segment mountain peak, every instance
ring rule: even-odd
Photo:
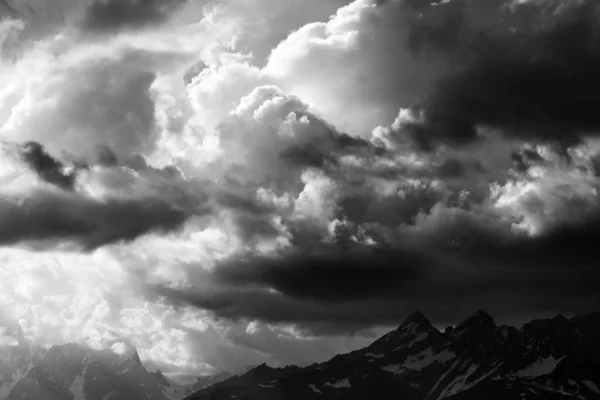
[[[158,369],[154,372],[149,373],[156,379],[157,383],[158,383],[164,386],[169,386],[169,382],[163,374],[161,370],[159,369]]]
[[[157,377],[164,377],[164,376],[161,370],[159,369],[158,368],[155,372],[151,372],[151,374]]]
[[[265,363],[263,361],[263,363],[251,369],[243,375],[254,375],[268,373],[275,369],[270,367]]]
[[[468,318],[458,326],[457,330],[474,329],[478,329],[491,330],[496,329],[497,326],[492,316],[482,310],[478,310],[475,314]]]
[[[568,323],[570,322],[568,318],[561,314],[558,314],[552,318],[552,321],[556,323],[562,323],[560,324]]]
[[[399,329],[425,330],[434,329],[431,323],[425,316],[421,311],[415,311],[407,317],[405,321],[400,325]]]
[[[369,351],[377,353],[383,353],[397,349],[402,346],[411,344],[416,338],[423,339],[431,335],[439,334],[438,330],[434,328],[430,321],[419,311],[415,311],[407,317],[405,321],[396,329],[386,334],[375,341],[367,348]]]
[[[427,321],[427,319],[423,313],[419,310],[417,310],[409,315],[406,320],[407,321],[420,321],[424,320]]]

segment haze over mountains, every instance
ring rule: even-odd
[[[94,400],[98,399],[127,400],[136,399],[159,400],[177,400],[222,380],[229,378],[231,374],[224,372],[212,376],[198,377],[195,382],[187,385],[180,384],[164,376],[160,370],[149,372],[142,364],[136,350],[129,348],[117,353],[112,350],[94,350],[75,344],[56,345],[48,349],[33,347],[29,343],[13,341],[0,346],[0,400],[27,399],[46,400]]]
[[[200,378],[192,385],[180,385],[168,379],[159,371],[151,373],[144,368],[135,350],[127,349],[118,354],[110,350],[96,351],[73,344],[55,346],[46,351],[17,341],[4,343],[0,350],[0,399],[17,400],[178,400],[182,399],[195,400],[243,399],[248,400],[341,399],[478,400],[600,399],[600,313],[576,317],[569,319],[559,315],[551,319],[534,320],[519,328],[496,325],[492,317],[483,311],[479,311],[453,328],[449,327],[443,332],[436,330],[422,313],[414,312],[396,329],[384,335],[365,348],[339,355],[324,363],[315,363],[306,367],[290,366],[276,369],[262,364],[238,376],[226,373]]]

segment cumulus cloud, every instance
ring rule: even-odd
[[[374,329],[396,324],[417,307],[443,323],[463,315],[465,298],[511,322],[525,314],[587,312],[598,306],[593,244],[598,240],[598,147],[594,139],[594,81],[596,23],[589,16],[598,9],[593,2],[417,1],[402,0],[310,3],[297,18],[290,3],[259,0],[251,4],[232,0],[206,6],[204,2],[186,2],[184,14],[171,2],[96,2],[86,8],[83,30],[122,33],[94,43],[68,29],[39,43],[0,70],[0,133],[6,153],[0,159],[0,223],[2,304],[27,336],[44,343],[73,340],[109,347],[118,342],[135,344],[147,365],[182,371],[233,369],[266,361],[276,364],[311,362],[316,348],[323,357],[367,343]],[[246,11],[261,17],[254,21],[240,14]],[[578,38],[577,45],[567,45],[566,36]]]
[[[422,60],[412,55],[406,48],[411,21],[418,15],[402,1],[394,1],[378,3],[364,0],[354,2],[340,9],[329,21],[310,23],[295,31],[273,49],[265,69],[268,74],[280,81],[283,89],[299,95],[319,111],[338,128],[351,134],[365,136],[378,125],[391,123],[400,106],[415,102],[440,66],[432,60]],[[343,104],[335,99],[346,98]]]
[[[204,201],[197,193],[193,207],[186,204],[185,181],[169,170],[154,170],[146,166],[146,170],[135,171],[128,168],[105,169],[96,167],[78,171],[75,166],[69,171],[62,163],[51,156],[38,143],[26,143],[16,156],[9,151],[15,147],[5,146],[6,150],[3,155],[6,159],[2,179],[4,188],[0,193],[3,225],[0,241],[4,245],[22,242],[73,242],[88,250],[116,241],[130,241],[141,235],[154,231],[170,231],[180,227],[183,222],[192,215],[201,215]],[[170,185],[174,188],[166,195],[160,192]],[[156,177],[164,173],[163,183]],[[176,181],[182,188],[178,194]]]
[[[224,0],[215,5],[211,3],[213,16],[217,20],[223,20],[234,21],[239,34],[236,38],[236,47],[243,52],[251,52],[253,63],[258,66],[263,66],[267,61],[272,50],[293,31],[300,28],[306,24],[318,21],[325,21],[341,7],[352,2],[348,0],[305,0],[302,7],[298,7],[293,1],[269,0],[257,0],[250,2],[242,0]]]
[[[14,105],[9,119],[2,129],[2,136],[18,141],[32,140],[42,143],[54,152],[74,154],[85,159],[93,159],[101,147],[108,147],[118,156],[122,157],[135,152],[141,152],[150,150],[156,135],[154,112],[154,102],[150,93],[150,87],[155,78],[154,72],[129,68],[118,61],[107,59],[91,61],[62,69],[59,73],[48,76],[48,81],[40,85],[29,86],[20,101]]]

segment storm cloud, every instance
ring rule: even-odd
[[[2,219],[3,223],[0,232],[0,244],[7,245],[23,242],[41,242],[38,246],[45,247],[44,242],[51,244],[63,241],[72,242],[86,250],[91,250],[110,243],[133,240],[141,235],[153,232],[168,232],[180,227],[187,217],[186,213],[171,206],[166,202],[144,199],[136,200],[119,200],[100,202],[81,197],[41,192],[35,194],[25,201],[17,203],[1,199]]]
[[[438,324],[452,324],[473,311],[472,304],[497,316],[500,323],[513,324],[539,315],[584,313],[600,307],[595,243],[600,239],[598,78],[600,68],[598,6],[595,1],[423,0],[307,1],[307,11],[290,2],[221,0],[205,10],[203,1],[109,1],[86,3],[82,20],[72,19],[57,36],[49,36],[0,69],[0,136],[5,153],[0,158],[0,289],[7,294],[15,320],[28,321],[23,332],[43,344],[89,340],[102,347],[107,325],[139,347],[147,361],[173,370],[204,371],[219,367],[236,368],[266,359],[276,364],[310,361],[307,342],[319,343],[319,358],[363,344],[378,330],[392,327],[418,308]],[[44,319],[20,310],[38,310],[57,319]],[[59,322],[70,329],[56,331]]]
[[[41,178],[50,183],[58,186],[66,190],[73,190],[76,177],[76,171],[68,171],[62,163],[54,158],[46,152],[42,145],[36,142],[29,142],[23,145],[22,153],[25,160],[36,173],[38,173]]]
[[[468,143],[478,139],[478,130],[485,126],[500,129],[507,135],[524,139],[552,141],[568,147],[588,135],[596,135],[600,122],[597,115],[599,82],[595,72],[600,64],[598,16],[600,10],[594,2],[565,3],[560,1],[550,1],[538,6],[531,3],[500,7],[494,23],[480,27],[474,25],[482,13],[474,1],[457,1],[435,6],[441,14],[441,20],[435,25],[416,25],[413,29],[413,42],[409,47],[416,52],[439,52],[449,59],[452,65],[455,57],[461,57],[461,65],[454,65],[448,74],[441,75],[429,94],[419,103],[410,108],[416,119],[402,124],[401,131],[410,136],[421,148],[426,149],[441,143],[457,145]]]
[[[94,0],[85,11],[81,26],[84,30],[102,33],[131,29],[137,29],[153,25],[159,24],[167,20],[170,15],[185,4],[187,0]]]
[[[161,286],[148,288],[151,293],[180,306],[188,304],[211,310],[218,316],[235,320],[259,320],[271,323],[294,323],[311,334],[334,335],[353,332],[366,326],[394,324],[414,308],[431,310],[435,318],[445,321],[462,318],[466,305],[475,301],[498,314],[506,322],[516,321],[523,312],[543,313],[576,309],[586,312],[593,312],[600,304],[594,283],[600,277],[595,266],[594,244],[600,237],[598,215],[591,216],[589,221],[558,228],[538,237],[514,236],[500,220],[485,218],[474,212],[441,208],[413,226],[407,226],[396,233],[410,251],[380,249],[354,243],[342,248],[339,243],[316,251],[265,257],[257,256],[228,260],[212,273],[198,275],[197,290],[173,289]],[[501,298],[508,303],[502,305],[497,302]],[[519,311],[513,309],[518,303]]]

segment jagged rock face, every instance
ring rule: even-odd
[[[42,356],[45,352],[42,348],[30,346],[26,343],[15,342],[7,342],[0,346],[0,399],[6,399],[11,389],[26,375],[29,370],[41,360]]]
[[[411,348],[417,344],[427,340],[428,344],[432,339],[435,341],[439,339],[441,335],[439,331],[435,329],[422,313],[418,312],[412,314],[395,330],[383,336],[368,347],[368,350],[373,353],[386,353],[400,350],[402,348]]]
[[[196,393],[188,399],[245,399],[386,399],[433,400],[451,399],[455,400],[600,399],[600,314],[570,319],[560,316],[550,319],[533,321],[518,329],[506,326],[497,326],[491,316],[481,310],[453,329],[447,329],[443,334],[435,329],[421,313],[414,313],[395,330],[385,335],[366,348],[335,357],[327,362],[303,368],[277,369],[262,365],[240,377],[234,377]]]
[[[96,351],[72,344],[51,347],[37,364],[31,368],[23,378],[11,389],[6,398],[10,400],[71,400],[128,400],[132,399],[165,400],[180,399],[188,393],[177,388],[160,373],[149,373],[143,366],[136,351],[131,351],[121,356],[110,351]]]
[[[11,390],[27,373],[30,369],[40,361],[46,350],[38,346],[31,346],[25,339],[19,325],[9,320],[4,320],[0,319],[0,399],[6,399]]]

